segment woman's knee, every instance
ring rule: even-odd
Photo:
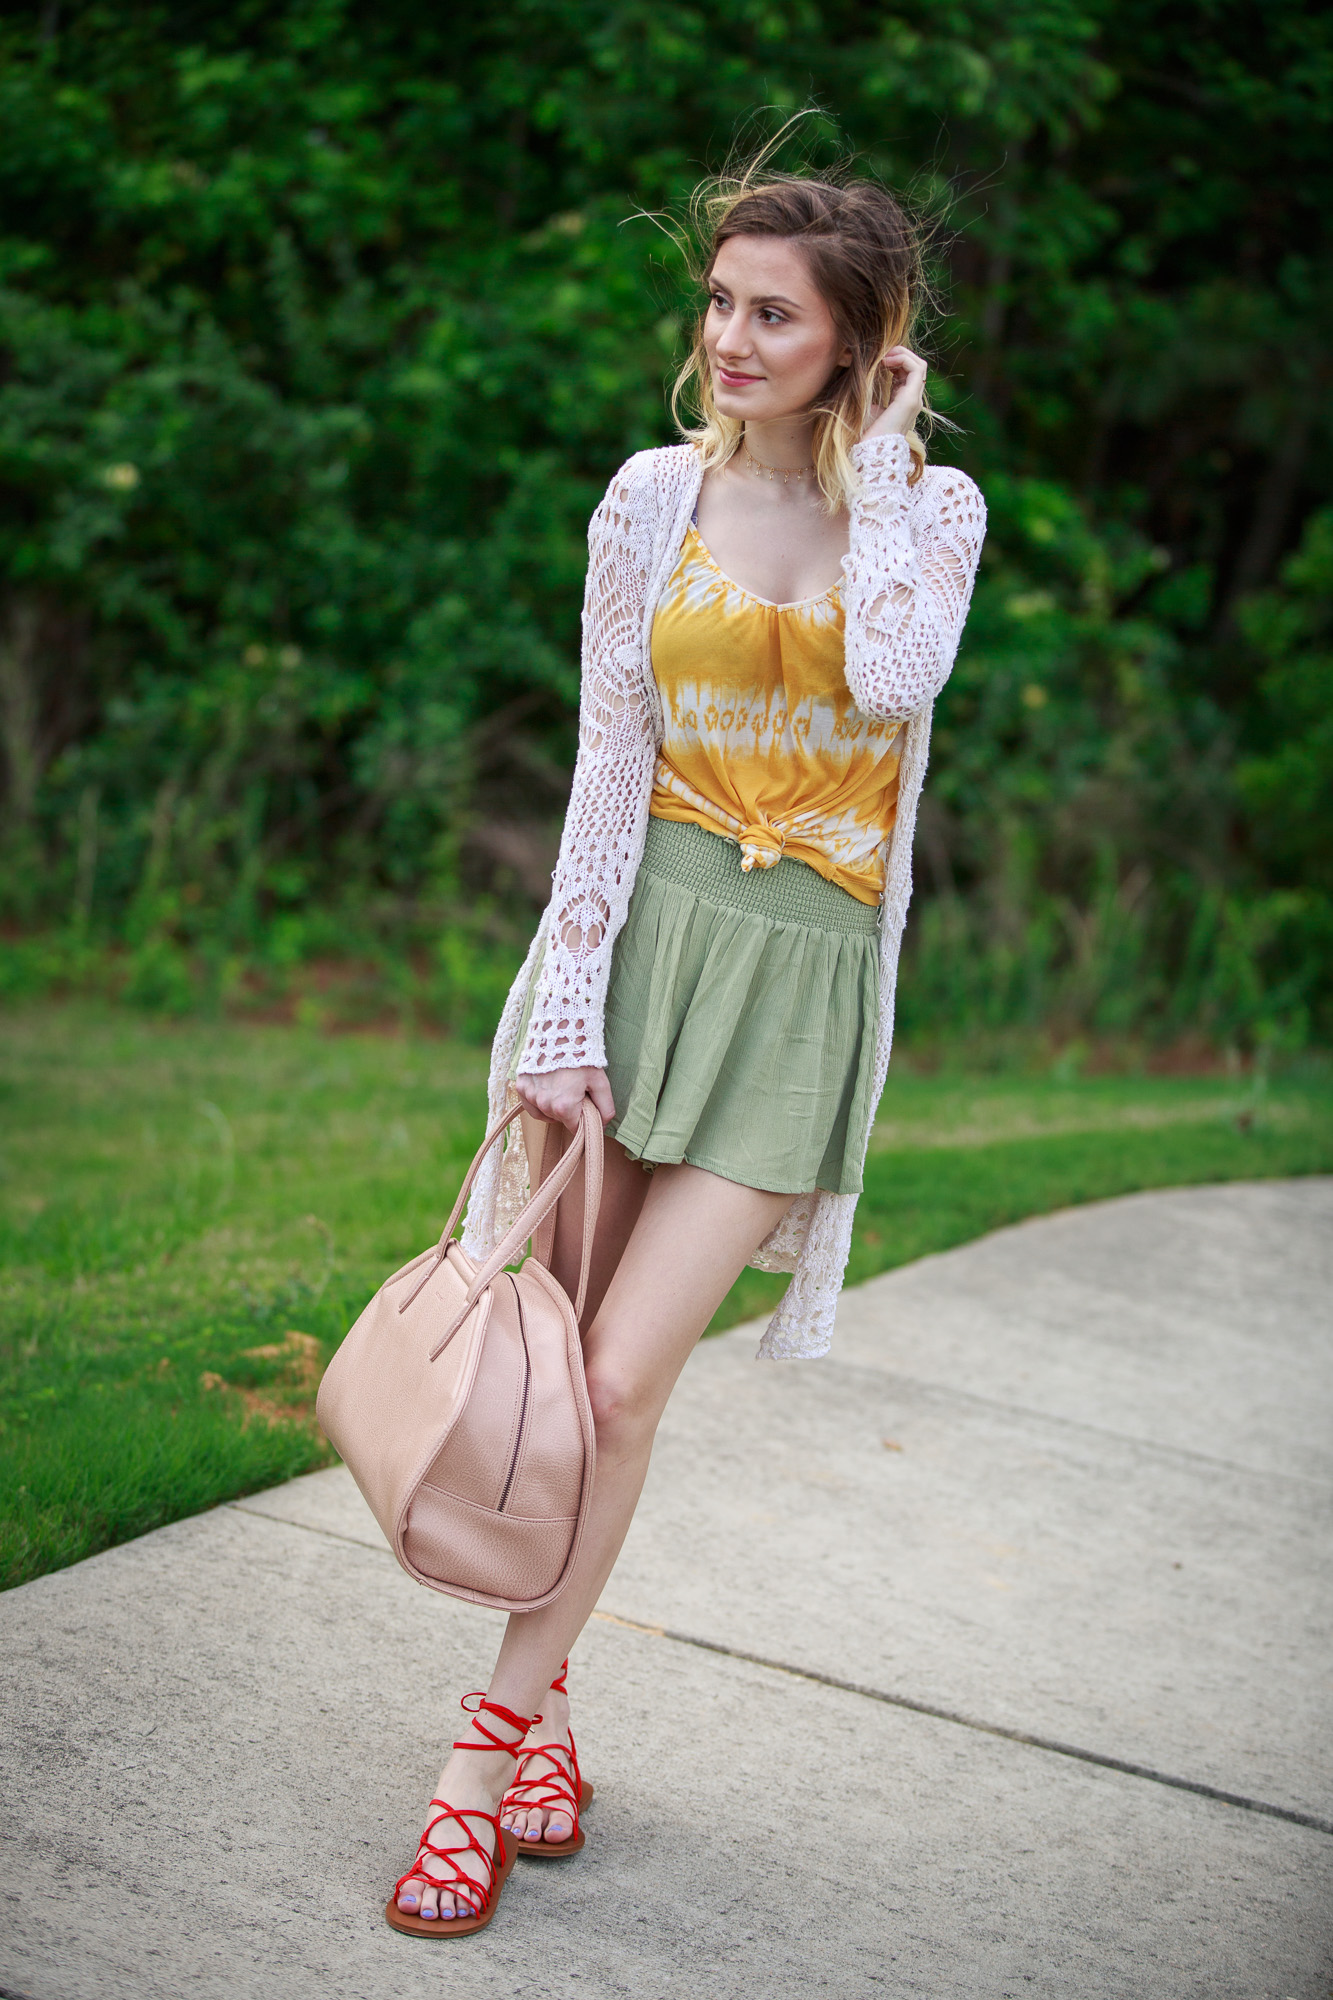
[[[631,1445],[646,1436],[650,1438],[656,1426],[658,1400],[648,1383],[621,1360],[593,1355],[586,1363],[585,1373],[590,1406],[599,1446]]]

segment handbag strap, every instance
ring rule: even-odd
[[[557,1219],[558,1204],[534,1231],[532,1239],[532,1253],[548,1270],[551,1265]],[[543,1185],[561,1155],[552,1152],[552,1137],[563,1137],[562,1128],[551,1124],[543,1125],[544,1139],[541,1158],[533,1188],[534,1192]]]
[[[456,1201],[435,1248],[434,1255],[411,1292],[397,1307],[400,1316],[408,1310],[443,1261],[468,1195],[489,1150],[502,1136],[520,1113],[522,1106],[517,1104],[488,1132],[477,1151],[461,1185]]]
[[[545,1176],[510,1228],[478,1272],[468,1293],[469,1307],[530,1236],[543,1235],[542,1224],[553,1211],[575,1175],[581,1161],[586,1161],[585,1187],[579,1282],[574,1305],[576,1319],[581,1315],[586,1296],[595,1229],[601,1202],[603,1177],[604,1141],[601,1118],[590,1098],[584,1098],[579,1129],[549,1175]]]
[[[438,1247],[442,1253],[452,1237],[476,1177],[490,1149],[505,1133],[522,1111],[522,1104],[515,1104],[486,1135],[476,1153],[463,1181],[453,1208],[439,1240]]]
[[[438,1341],[430,1358],[437,1358],[492,1281],[555,1208],[583,1160],[587,1160],[579,1282],[574,1308],[576,1319],[581,1315],[586,1296],[594,1237],[602,1195],[604,1144],[601,1117],[589,1098],[584,1100],[578,1133],[550,1174],[546,1176],[506,1233],[477,1272],[458,1313]],[[400,1314],[408,1308],[445,1255],[470,1188],[490,1147],[499,1139],[522,1109],[516,1105],[486,1136],[466,1176],[432,1262],[412,1293],[399,1307]]]
[[[593,1131],[591,1144],[585,1144],[584,1153],[585,1166],[583,1232],[581,1247],[589,1244],[594,1235],[602,1197],[604,1166],[604,1144],[597,1144],[600,1131]],[[546,1269],[551,1270],[558,1209],[558,1202],[532,1232],[532,1254]],[[553,1135],[563,1136],[560,1126],[548,1125],[536,1185],[539,1190],[553,1171],[562,1154],[552,1155],[551,1139]],[[581,1317],[587,1275],[582,1280],[577,1311]]]

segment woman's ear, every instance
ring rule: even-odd
[[[844,345],[839,352],[836,365],[841,368],[849,366],[853,357],[851,346]]]

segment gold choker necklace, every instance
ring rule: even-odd
[[[773,483],[779,475],[784,485],[795,479],[799,480],[815,471],[814,464],[793,468],[775,467],[757,459],[750,450],[747,440],[742,438],[742,450],[756,476],[765,477]]]

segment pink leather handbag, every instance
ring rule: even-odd
[[[584,1377],[579,1327],[602,1188],[603,1133],[597,1112],[585,1102],[580,1129],[495,1250],[478,1269],[452,1236],[482,1159],[518,1115],[517,1107],[489,1133],[473,1161],[440,1241],[386,1280],[349,1332],[324,1374],[317,1400],[317,1421],[348,1466],[402,1566],[419,1582],[451,1595],[514,1612],[549,1604],[567,1582],[579,1545],[594,1468],[594,1433]],[[549,1270],[558,1200],[586,1159],[579,1288],[572,1303]],[[505,1269],[531,1235],[532,1253],[515,1273]]]

